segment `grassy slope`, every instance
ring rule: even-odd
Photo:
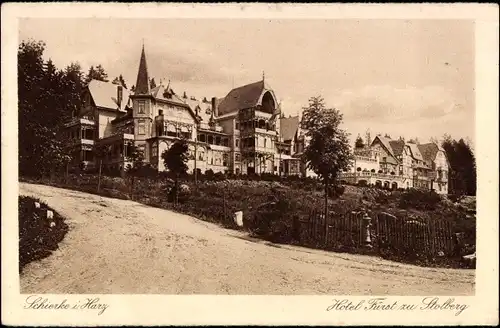
[[[47,205],[39,200],[29,197],[19,196],[19,271],[22,272],[22,269],[29,263],[49,256],[52,252],[58,248],[58,244],[62,241],[68,230],[68,227],[63,218],[56,211],[52,221],[46,218]],[[34,202],[39,202],[41,205],[40,209],[35,209]],[[55,226],[51,227],[50,223],[55,222]]]
[[[188,200],[174,208],[173,204],[167,201],[167,195],[165,191],[165,182],[144,179],[135,181],[133,195],[129,193],[129,189],[124,180],[120,178],[103,177],[100,195],[125,199],[132,198],[136,201],[152,206],[169,209],[192,215],[204,220],[218,223],[231,228],[235,228],[232,216],[234,212],[240,210],[244,211],[244,218],[252,218],[262,204],[277,200],[285,202],[284,207],[280,208],[281,216],[278,220],[280,225],[290,225],[291,215],[306,216],[314,209],[321,210],[324,206],[323,193],[321,185],[299,181],[280,182],[237,180],[215,181],[199,181],[196,189],[192,181],[182,182],[189,186],[192,191]],[[455,231],[465,233],[465,243],[475,245],[475,216],[467,218],[467,210],[446,200],[440,201],[433,210],[416,209],[411,207],[404,209],[400,207],[401,192],[392,192],[366,187],[346,186],[344,194],[336,199],[329,199],[329,208],[337,213],[344,213],[354,210],[364,209],[375,212],[383,211],[404,219],[408,218],[441,219],[451,221]],[[51,183],[45,180],[36,182],[93,193],[97,191],[97,177],[89,175],[82,176],[71,176],[67,185],[62,179]]]

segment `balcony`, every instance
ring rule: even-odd
[[[67,123],[66,122],[65,127],[69,127],[77,125],[83,125],[94,126],[96,125],[95,121],[91,119],[88,117],[75,117]]]
[[[358,161],[363,161],[376,163],[377,161],[377,159],[372,157],[357,155],[355,155],[355,160]]]
[[[74,139],[69,139],[67,145],[72,147],[77,146],[86,146],[83,148],[90,149],[94,146],[94,140],[88,139],[78,139],[72,138]]]
[[[277,134],[277,131],[273,130],[269,130],[264,128],[255,128],[255,132],[257,133],[261,133],[271,135],[273,136]]]
[[[341,173],[340,178],[343,179],[350,179],[374,181],[379,180],[383,181],[384,180],[393,182],[394,181],[399,182],[403,182],[411,178],[409,176],[399,175],[394,175],[381,173],[367,172],[347,172],[345,173]]]
[[[135,139],[133,134],[125,133],[123,135],[123,139],[129,140],[133,140]]]
[[[274,149],[269,147],[256,146],[254,147],[253,147],[256,152],[265,153],[274,153]]]
[[[80,139],[81,144],[90,145],[94,145],[94,140],[86,139]]]

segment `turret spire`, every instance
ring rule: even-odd
[[[139,67],[135,89],[135,94],[138,95],[138,94],[149,95],[150,93],[150,88],[149,77],[147,67],[146,57],[145,53],[144,44],[143,45],[142,50]]]

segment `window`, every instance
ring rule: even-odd
[[[138,133],[139,135],[143,135],[146,134],[145,120],[139,120],[138,123]]]
[[[138,104],[138,113],[140,114],[144,114],[145,112],[145,101],[139,101]]]
[[[236,153],[235,156],[235,162],[240,162],[241,160],[241,155],[238,153]]]
[[[239,147],[239,139],[236,139],[235,142],[236,147]]]
[[[235,125],[235,129],[238,130],[239,130],[239,122],[236,122]]]
[[[200,152],[199,155],[198,160],[203,161],[204,159],[204,152]]]
[[[267,138],[264,138],[263,143],[263,147],[266,148],[267,146]]]
[[[83,153],[83,160],[86,161],[93,161],[93,152],[88,150],[85,150]]]
[[[225,153],[223,155],[223,166],[228,166],[228,155],[229,154]]]

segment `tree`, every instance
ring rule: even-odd
[[[409,143],[418,144],[420,143],[418,138],[416,136],[415,138],[411,138],[408,142]]]
[[[44,41],[22,41],[18,49],[18,102],[19,124],[18,128],[19,156],[19,171],[21,175],[41,176],[48,173],[52,175],[63,166],[68,159],[65,146],[62,140],[62,131],[63,123],[69,118],[70,114],[66,97],[66,76],[62,71],[57,69],[50,59],[46,62],[42,61],[45,48]]]
[[[363,140],[359,134],[358,135],[355,142],[355,148],[357,149],[361,149],[365,147],[364,141]]]
[[[326,108],[324,100],[321,96],[309,98],[309,106],[304,109],[300,127],[306,131],[306,137],[309,141],[305,147],[304,154],[308,168],[313,170],[322,179],[325,189],[325,218],[327,217],[328,197],[328,193],[331,183],[335,188],[337,181],[337,176],[342,170],[346,170],[350,167],[353,156],[348,139],[348,133],[340,127],[343,117],[339,110],[332,108]]]
[[[152,89],[156,87],[157,86],[155,81],[154,77],[150,79],[150,88]]]
[[[135,92],[135,85],[132,85],[131,90],[130,88],[131,92]]]
[[[74,115],[76,115],[79,108],[81,104],[81,96],[84,85],[84,75],[82,71],[81,67],[79,63],[72,63],[64,69],[65,83],[65,89],[64,93],[65,97],[65,101],[68,111]]]
[[[92,66],[89,69],[89,71],[86,77],[86,83],[88,83],[92,80],[97,80],[101,81],[108,82],[108,76],[104,69],[101,65],[97,65],[96,67]]]
[[[442,147],[445,151],[450,165],[449,179],[448,180],[450,185],[449,188],[450,193],[458,195],[476,195],[476,186],[477,178],[475,157],[470,145],[466,143],[463,139],[456,140],[451,138],[448,134],[443,137]]]
[[[130,182],[130,190],[131,198],[133,198],[134,185],[136,177],[140,177],[145,164],[145,158],[143,149],[133,144],[130,150],[132,150],[128,154],[128,159],[133,163],[127,165],[126,170],[126,174]]]
[[[98,162],[98,181],[97,192],[101,191],[100,190],[102,171],[102,167],[103,161],[108,155],[111,151],[111,146],[105,144],[99,143],[95,146],[94,151],[95,157]]]
[[[178,200],[178,195],[179,177],[187,172],[188,168],[187,164],[189,156],[188,154],[189,150],[187,142],[184,139],[180,139],[173,144],[169,149],[164,151],[161,155],[163,161],[165,166],[168,170],[174,174],[175,180],[175,195],[176,203]]]

